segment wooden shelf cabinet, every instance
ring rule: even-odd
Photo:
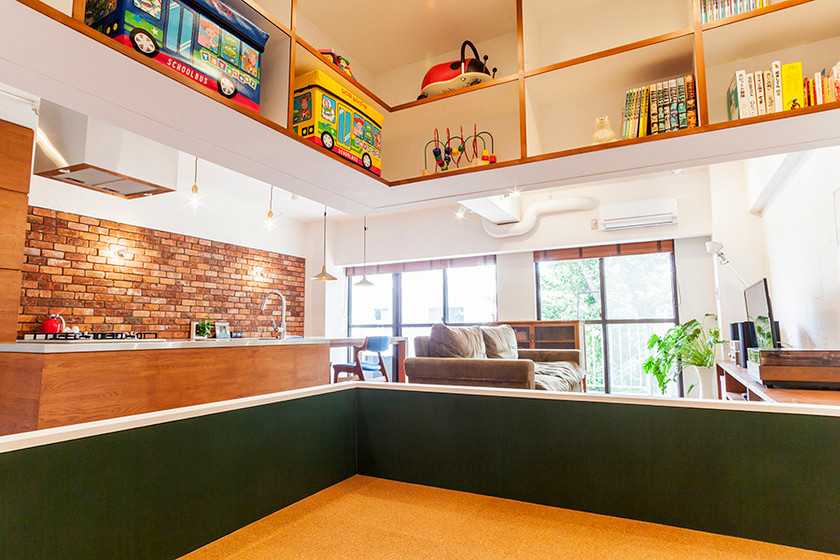
[[[789,403],[836,406],[840,404],[840,391],[836,390],[773,389],[767,388],[752,377],[747,369],[730,362],[716,362],[716,374],[718,378],[719,397],[723,400],[759,402]]]
[[[380,108],[385,116],[383,131],[383,182],[390,187],[443,175],[422,176],[423,150],[436,127],[441,133],[475,125],[494,134],[498,161],[507,165],[571,156],[584,152],[719,130],[720,126],[748,126],[767,121],[840,108],[840,103],[727,123],[726,92],[735,69],[753,71],[766,68],[776,59],[786,63],[802,60],[805,76],[832,65],[840,58],[840,4],[835,0],[779,0],[760,10],[704,24],[699,21],[699,0],[650,0],[642,12],[632,3],[613,0],[545,2],[541,0],[471,0],[447,6],[424,3],[386,3],[358,0],[341,10],[334,0],[227,0],[271,34],[264,60],[261,115],[241,114],[286,134],[294,75],[317,67]],[[687,74],[695,74],[699,128],[590,148],[596,118],[608,114],[614,131],[621,132],[625,93],[628,89]],[[434,64],[459,58],[462,40],[470,39],[497,69],[496,80],[421,101],[414,101],[426,70]],[[350,60],[355,79],[348,78],[316,53],[318,48],[331,48]],[[429,34],[421,24],[437,13],[448,23]],[[46,5],[37,0],[19,0],[53,17]],[[77,0],[75,18],[81,20],[84,3]],[[45,0],[50,5],[66,9],[67,1]],[[348,167],[365,174],[357,165],[341,160]],[[460,174],[487,168],[461,168]]]
[[[501,325],[505,324],[511,326],[514,330],[519,348],[528,349],[582,349],[582,323],[578,321],[505,321],[492,324]]]

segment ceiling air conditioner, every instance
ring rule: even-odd
[[[599,207],[600,213],[599,228],[605,231],[619,229],[668,225],[678,223],[677,206],[677,199],[660,198],[613,204],[603,204]]]

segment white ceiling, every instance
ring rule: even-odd
[[[355,0],[352,10],[338,11],[334,0],[299,0],[298,9],[310,22],[318,22],[318,28],[338,44],[353,45],[353,58],[374,74],[377,74],[459,49],[464,39],[476,43],[516,31],[515,1],[511,0],[483,0],[479,11],[475,7],[475,3],[437,0],[423,0],[384,2],[380,0]],[[405,17],[408,10],[411,17]]]

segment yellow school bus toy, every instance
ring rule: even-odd
[[[300,76],[296,77],[293,104],[293,132],[317,144],[322,146],[376,174],[381,176],[381,131],[383,116],[364,101],[318,69]]]

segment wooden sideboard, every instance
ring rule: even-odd
[[[819,405],[840,405],[840,391],[830,390],[776,389],[767,388],[752,377],[747,369],[730,362],[716,362],[716,371],[719,382],[719,393],[721,399],[737,401],[752,401],[782,403],[793,403]]]
[[[580,321],[504,321],[492,323],[494,325],[506,324],[512,327],[516,335],[518,347],[525,349],[582,349],[582,325]]]

